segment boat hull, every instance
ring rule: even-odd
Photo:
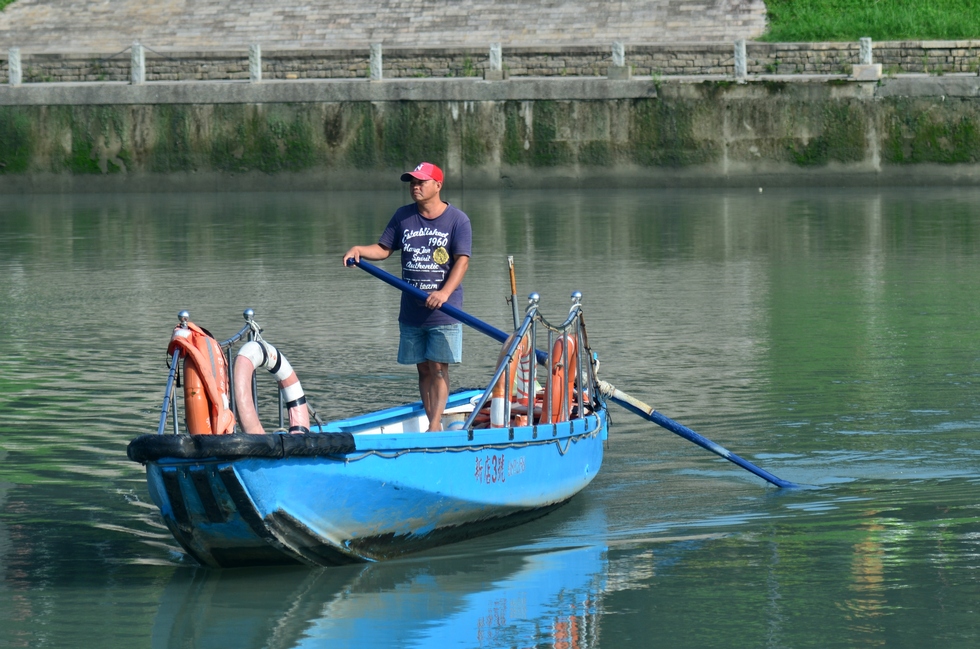
[[[323,432],[347,431],[354,437],[354,451],[318,456],[215,458],[190,459],[162,457],[146,461],[149,490],[171,532],[188,553],[204,565],[220,567],[290,563],[330,565],[386,559],[510,527],[542,515],[564,503],[591,482],[601,467],[606,426],[604,409],[580,419],[553,425],[434,433],[400,432],[382,433],[377,421],[392,423],[403,414],[375,415],[329,424]]]

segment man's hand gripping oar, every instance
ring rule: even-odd
[[[783,480],[751,463],[692,430],[658,412],[643,402],[622,392],[604,381],[599,381],[599,387],[603,394],[622,407],[718,455],[780,488],[802,488],[802,485]],[[356,261],[348,258],[347,265],[356,265],[377,278],[421,300],[425,300],[427,296],[425,292],[375,266],[364,260]],[[448,315],[502,343],[506,341],[508,334],[447,303],[439,308]],[[536,349],[536,356],[539,362],[544,363],[547,359],[547,353]]]

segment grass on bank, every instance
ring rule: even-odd
[[[854,41],[862,37],[870,37],[875,41],[894,40],[961,40],[980,39],[980,0],[765,0],[769,21],[769,31],[758,40],[776,42]]]
[[[0,0],[0,11],[2,11],[7,5],[12,3],[15,0]]]

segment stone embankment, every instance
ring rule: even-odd
[[[980,184],[980,41],[896,43],[845,43],[771,44],[744,42],[765,27],[760,0],[710,0],[697,4],[660,0],[612,5],[577,0],[567,3],[484,3],[487,14],[473,13],[474,0],[455,5],[414,0],[377,4],[393,12],[371,16],[369,5],[350,5],[323,23],[323,6],[301,11],[294,4],[239,3],[237,15],[204,12],[220,5],[167,1],[139,7],[143,32],[126,31],[134,22],[120,13],[117,30],[85,32],[86,21],[107,21],[107,8],[137,11],[137,2],[83,2],[19,0],[0,19],[0,191],[115,191],[388,187],[393,173],[424,158],[442,164],[452,186],[471,188],[530,187],[749,186],[779,184]],[[31,12],[42,12],[33,31],[11,28]],[[70,5],[78,22],[73,28],[55,18]],[[698,24],[711,39],[693,43]],[[518,15],[535,29],[518,29]],[[667,33],[688,38],[668,43]]]
[[[422,159],[439,162],[456,188],[749,186],[781,184],[980,184],[980,77],[973,75],[908,75],[871,82],[809,76],[753,79],[741,84],[729,79],[608,80],[604,79],[309,81],[126,84],[120,83],[0,85],[0,191],[121,191],[389,187],[393,173]]]

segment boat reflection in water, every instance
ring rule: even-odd
[[[216,571],[195,569],[179,570],[166,588],[153,631],[153,647],[342,647],[496,647],[525,646],[584,649],[597,646],[600,599],[605,588],[607,555],[604,545],[537,552],[500,551],[474,556],[421,559],[313,570],[307,568]]]

